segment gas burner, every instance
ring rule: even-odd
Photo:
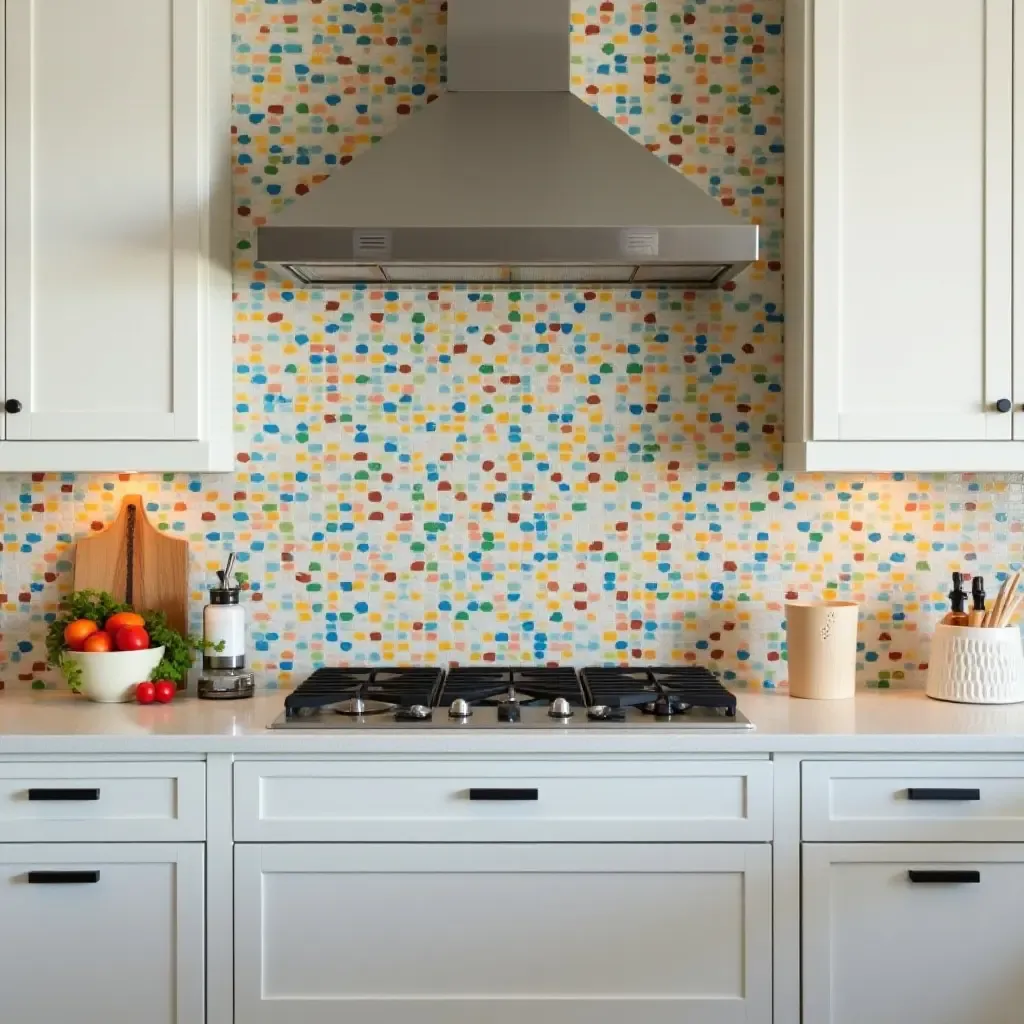
[[[361,697],[353,697],[332,706],[329,709],[338,714],[348,716],[376,715],[394,711],[398,706],[397,704],[374,700],[368,700]]]
[[[727,717],[736,717],[736,699],[709,670],[697,667],[609,668],[583,668],[581,676],[590,706],[603,705],[618,708],[639,707],[642,711],[658,720],[669,720],[677,716],[683,718],[694,709],[710,710]]]
[[[541,667],[503,668],[467,666],[450,668],[440,692],[439,703],[449,705],[456,699],[465,700],[469,705],[503,707],[512,716],[507,720],[518,720],[511,708],[548,707],[553,701],[561,697],[575,707],[583,705],[583,694],[576,671],[570,667]]]
[[[324,668],[316,671],[285,698],[286,718],[314,716],[323,711],[336,711],[339,718],[359,719],[364,716],[379,715],[396,709],[414,706],[432,706],[444,675],[442,668],[386,668],[373,669],[355,668]]]

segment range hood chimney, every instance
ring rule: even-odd
[[[283,211],[258,233],[258,259],[311,286],[369,283],[420,284],[670,285],[691,288],[718,288],[757,258],[759,233],[570,92],[570,0],[448,0],[448,92],[370,150]]]

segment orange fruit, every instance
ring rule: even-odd
[[[104,631],[96,631],[88,636],[84,642],[82,650],[89,653],[107,653],[114,650],[114,642],[110,634]]]
[[[109,617],[104,628],[111,636],[115,636],[120,629],[127,627],[140,627],[144,626],[144,620],[142,616],[133,612],[119,612]]]
[[[64,642],[70,650],[82,651],[85,640],[99,629],[98,625],[94,621],[86,619],[81,619],[71,622],[64,630]]]

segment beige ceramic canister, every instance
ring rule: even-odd
[[[856,603],[840,601],[797,601],[786,603],[789,692],[792,697],[815,699],[841,699],[853,697],[855,693],[858,617],[859,607]]]

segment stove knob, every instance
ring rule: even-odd
[[[457,698],[451,702],[449,710],[449,718],[466,719],[472,715],[472,710],[468,702],[462,698]]]
[[[567,719],[573,715],[573,711],[569,701],[563,697],[558,697],[551,702],[548,713],[550,717],[554,718]]]
[[[608,718],[611,712],[611,708],[606,705],[595,705],[588,708],[588,716],[593,719],[598,720]]]
[[[424,705],[413,705],[408,708],[410,716],[415,719],[421,720],[429,718],[431,714],[431,709]]]
[[[497,717],[500,722],[515,723],[521,721],[521,711],[518,703],[503,703],[498,705]]]

